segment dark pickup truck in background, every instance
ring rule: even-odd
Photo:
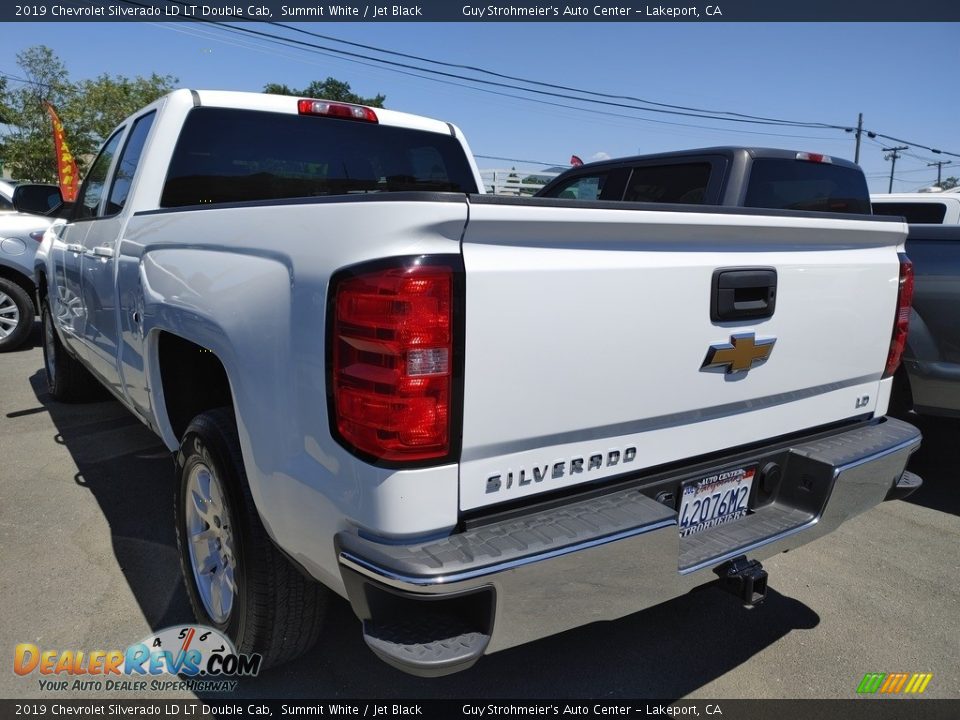
[[[906,252],[913,264],[915,288],[907,344],[902,365],[895,378],[891,407],[900,410],[908,410],[912,407],[917,413],[960,417],[960,288],[960,225],[909,224]]]
[[[538,197],[672,204],[687,204],[863,214],[871,214],[869,192],[862,170],[852,162],[817,153],[754,147],[714,147],[708,148],[620,158],[583,165],[564,172],[546,185],[537,193]]]

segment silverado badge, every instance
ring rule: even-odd
[[[732,334],[728,343],[711,344],[700,370],[706,372],[718,372],[722,371],[726,374],[743,373],[766,362],[772,351],[777,338],[756,339],[755,332]]]

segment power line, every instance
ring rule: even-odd
[[[380,68],[373,63],[347,58],[340,58],[335,55],[315,49],[315,54],[403,75],[429,81],[508,98],[595,115],[625,119],[633,121],[727,133],[817,140],[823,142],[842,142],[841,139],[829,137],[767,132],[756,130],[734,129],[654,119],[595,109],[591,109],[535,98],[531,98],[487,88],[480,88],[465,84],[418,74],[393,68]],[[213,32],[208,32],[200,28],[193,28],[204,36],[235,47],[258,50],[272,54],[266,46],[239,42],[231,42]],[[230,31],[235,29],[231,26],[216,24],[216,29]],[[190,34],[189,30],[171,27],[175,31]],[[283,38],[278,38],[276,43],[285,47]],[[160,26],[167,28],[169,24]]]
[[[827,129],[847,129],[842,126],[815,122],[792,121],[729,111],[711,110],[659,102],[627,95],[620,95],[545,82],[501,73],[476,66],[448,62],[410,54],[346,40],[306,30],[280,22],[269,22],[268,24],[310,36],[380,53],[429,63],[445,67],[455,68],[538,86],[619,100],[625,100],[678,110],[731,116],[769,122],[811,127],[818,126]],[[186,4],[175,0],[166,0],[178,4]]]
[[[581,112],[642,122],[720,132],[789,138],[810,139],[825,142],[837,142],[843,140],[822,136],[816,136],[782,133],[773,133],[756,130],[734,129],[690,123],[685,123],[641,117],[591,108],[587,108],[536,98],[532,98],[487,88],[476,87],[462,83],[427,76],[394,68],[379,68],[375,63],[377,58],[369,58],[375,62],[368,62],[351,58],[341,58],[334,54],[319,50],[311,50],[316,54],[416,78],[508,98]],[[205,36],[230,45],[269,52],[263,45],[245,45],[225,40],[214,33],[208,33],[198,28]],[[205,21],[219,30],[236,33],[242,35],[250,31],[211,21]],[[272,36],[273,40],[266,40],[287,47],[287,43],[297,43],[286,38]],[[726,118],[714,118],[722,122]],[[525,87],[518,90],[524,91]]]
[[[563,95],[557,93],[529,88],[518,88],[502,83],[474,78],[464,78],[444,72],[366,56],[358,56],[383,64],[411,68],[427,73],[450,77],[454,77],[473,82],[517,89],[537,94],[626,108],[644,112],[656,112],[723,121],[827,129],[852,130],[846,126],[817,122],[792,121],[739,114],[725,111],[713,111],[696,109],[692,112],[654,108],[643,108],[616,102]],[[358,57],[357,53],[321,46],[292,39],[212,21],[196,19],[236,31],[254,34],[276,41],[282,41],[352,57]],[[611,97],[673,108],[682,108],[686,106],[677,106],[626,96],[619,96],[591,91],[585,91],[560,85],[555,85],[513,76],[503,76],[517,81],[585,93],[603,97]],[[270,24],[342,43],[361,47],[381,52],[414,58],[420,57],[337,39],[327,36],[314,33],[280,23],[268,23]],[[960,157],[960,153],[955,153],[874,131],[865,130],[870,135],[928,150],[934,153]],[[465,69],[474,67],[427,59],[419,59],[423,61]],[[744,117],[722,117],[710,113],[717,113],[739,115]],[[493,71],[483,71],[495,76],[502,75]],[[176,0],[166,0],[178,4],[186,4]],[[121,0],[130,4],[139,4],[129,0]]]
[[[551,162],[546,162],[520,159],[476,154],[473,156],[479,158],[529,164],[548,166],[563,166],[569,163]]]
[[[375,58],[357,53],[251,29],[243,26],[235,26],[212,20],[191,17],[192,21],[205,23],[233,31],[268,39],[268,41],[282,42],[366,61],[371,61],[391,67],[397,67],[449,78],[525,92],[564,99],[623,108],[644,112],[669,114],[730,122],[769,125],[831,129],[846,129],[845,126],[834,126],[822,123],[809,123],[794,121],[768,120],[758,120],[730,117],[722,117],[703,113],[640,107],[619,102],[571,96],[555,92],[530,88],[518,88],[511,84],[477,78],[465,78],[460,75],[381,58]],[[126,4],[142,7],[150,7],[135,0],[120,0]],[[185,5],[181,0],[166,0],[171,3]]]

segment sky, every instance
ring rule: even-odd
[[[911,144],[897,162],[893,191],[912,191],[936,181],[936,169],[926,163],[953,159],[942,174],[960,176],[960,158],[934,154],[911,143],[960,154],[960,97],[950,71],[960,58],[960,24],[942,23],[413,23],[316,23],[294,25],[334,38],[552,84],[682,106],[852,127],[863,112],[864,128],[910,142],[863,138],[860,160],[872,192],[887,192],[891,162],[884,160],[884,146]],[[539,96],[524,91],[521,82],[471,74],[508,85],[482,88],[463,79],[465,72],[390,56],[301,35],[265,23],[245,23],[244,27],[362,54],[366,60],[289,47],[195,23],[0,23],[0,72],[17,76],[16,53],[34,44],[50,45],[65,63],[73,80],[108,74],[171,74],[181,87],[258,91],[271,81],[297,88],[333,75],[363,96],[386,95],[386,107],[451,121],[464,131],[481,168],[536,168],[538,163],[566,165],[573,153],[586,160],[718,145],[749,145],[797,149],[854,159],[854,135],[845,131],[735,123],[635,110],[570,99],[571,92],[540,87],[563,97]],[[391,69],[374,61],[383,58],[456,74],[435,79],[419,70]]]

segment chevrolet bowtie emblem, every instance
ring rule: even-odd
[[[776,338],[757,340],[755,334],[751,332],[731,335],[730,342],[711,345],[700,370],[707,372],[723,372],[730,374],[745,372],[762,364],[768,359],[776,342]]]

